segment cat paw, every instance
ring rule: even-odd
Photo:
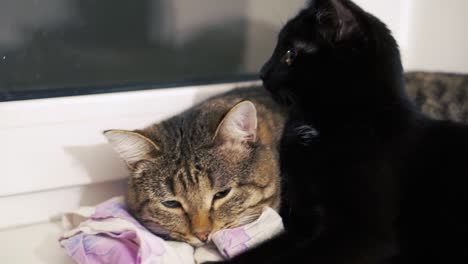
[[[319,134],[318,130],[317,130],[311,126],[307,125],[301,125],[297,127],[295,127],[295,133],[298,138],[298,143],[304,146],[309,146],[313,141],[315,139],[319,136]]]

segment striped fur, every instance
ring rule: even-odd
[[[143,149],[146,156],[141,156],[141,160],[128,165],[132,172],[129,182],[127,200],[132,213],[153,232],[197,246],[204,244],[195,233],[206,230],[211,234],[222,228],[235,227],[255,220],[266,205],[278,210],[280,205],[280,185],[277,148],[285,119],[285,111],[274,104],[269,95],[259,87],[238,89],[210,99],[180,114],[158,124],[131,133],[137,133],[152,142],[158,149],[150,152],[147,144]],[[258,122],[255,136],[249,139],[253,141],[247,146],[232,147],[218,143],[214,138],[223,119],[234,106],[247,98],[255,105]],[[163,205],[163,201],[178,201],[183,208],[169,208]],[[227,189],[232,188],[225,198],[214,199],[214,195]],[[115,140],[113,142],[128,142],[128,140]],[[147,157],[148,152],[152,153],[152,157]],[[140,151],[129,151],[133,154]]]

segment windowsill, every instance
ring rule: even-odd
[[[59,245],[58,239],[62,232],[62,228],[60,222],[49,222],[20,228],[16,228],[0,231],[0,244],[3,248],[0,252],[0,258],[9,263],[49,264],[72,264],[74,262]]]

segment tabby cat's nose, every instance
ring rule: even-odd
[[[208,241],[209,236],[211,232],[211,230],[206,230],[199,232],[195,232],[194,234],[200,241],[204,242],[204,243]]]

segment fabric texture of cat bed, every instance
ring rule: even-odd
[[[66,252],[70,256],[78,263],[83,264],[110,263],[118,264],[175,263],[188,264],[218,261],[231,258],[271,238],[284,230],[282,220],[276,211],[270,208],[264,208],[261,216],[255,221],[242,227],[220,230],[212,235],[212,243],[195,249],[187,243],[171,241],[167,241],[155,235],[149,231],[130,215],[126,209],[123,197],[116,197],[94,207],[83,207],[63,215],[63,225],[67,231],[60,237],[59,242]]]

